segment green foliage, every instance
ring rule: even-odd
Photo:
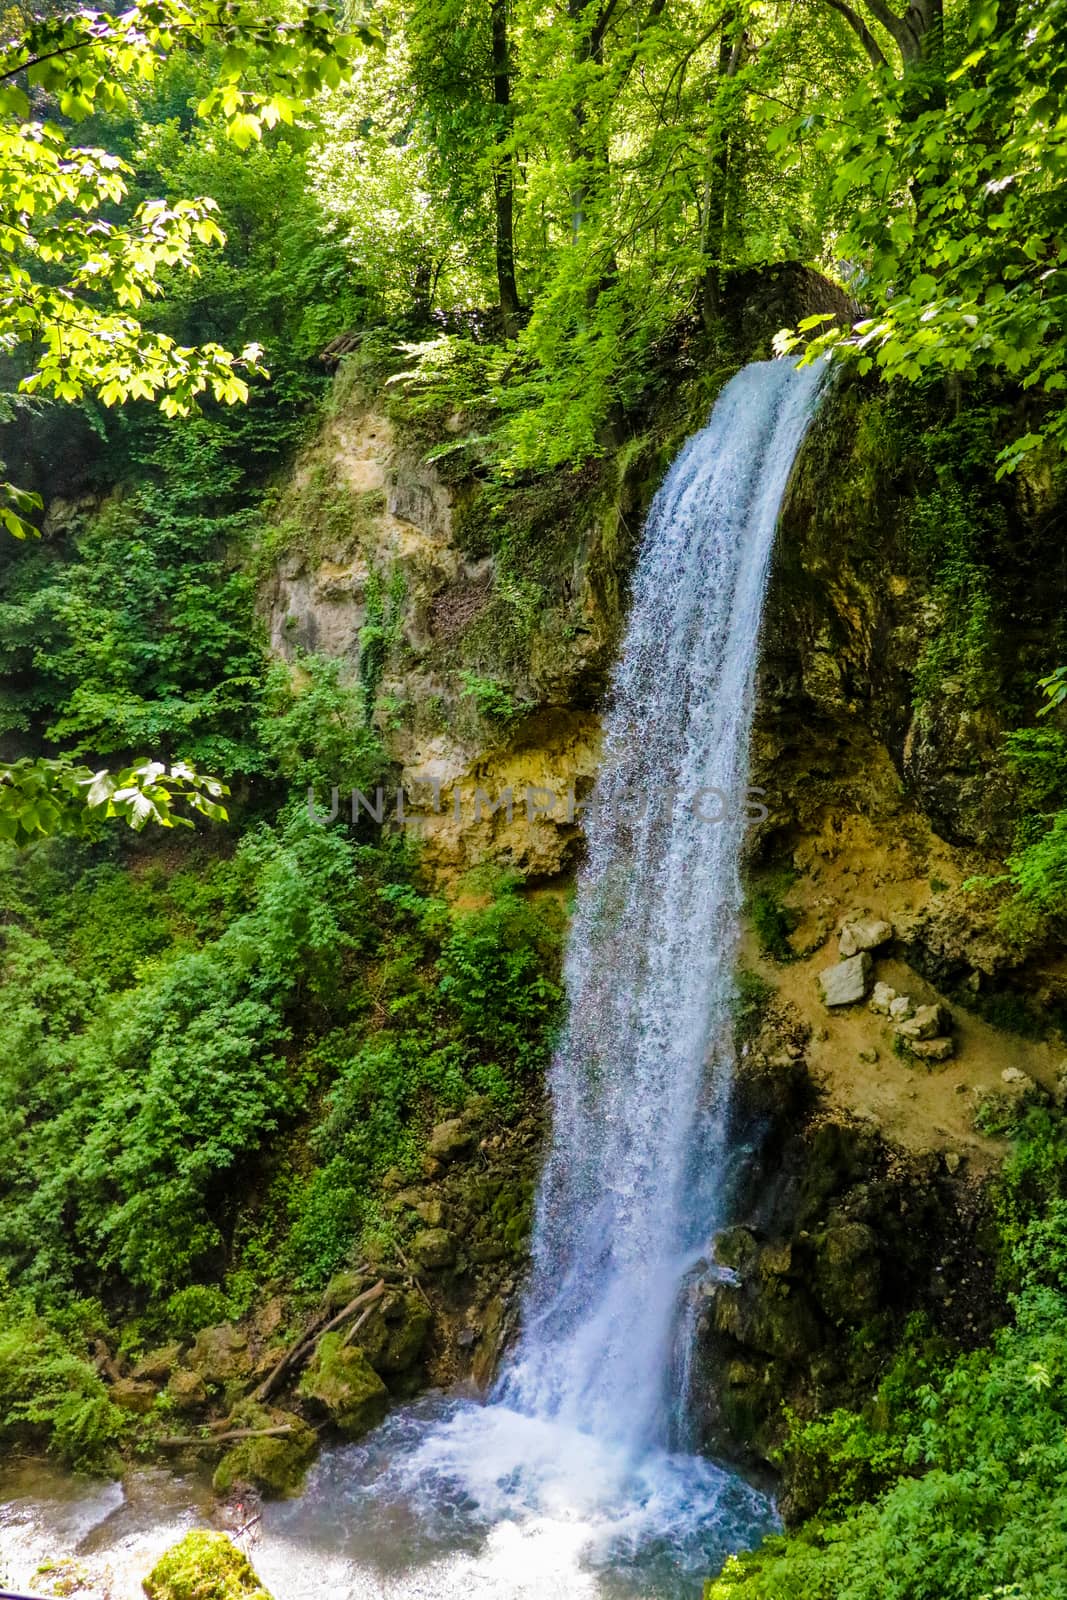
[[[131,399],[156,399],[168,415],[184,415],[206,389],[221,403],[248,398],[247,373],[261,372],[259,345],[249,344],[237,359],[212,339],[191,347],[141,322],[135,312],[159,293],[165,271],[196,272],[195,246],[223,243],[214,199],[145,199],[122,221],[113,216],[130,191],[131,164],[97,147],[72,145],[64,128],[32,117],[30,99],[21,83],[52,98],[65,122],[127,110],[136,94],[133,85],[153,82],[166,62],[182,51],[213,53],[211,84],[196,110],[219,120],[237,147],[244,148],[280,119],[290,123],[302,102],[326,84],[336,85],[351,62],[355,41],[335,33],[323,11],[311,6],[292,21],[265,24],[232,4],[219,13],[178,0],[136,3],[122,19],[88,11],[35,20],[0,52],[0,165],[5,193],[14,197],[14,207],[0,218],[4,265],[0,297],[0,340],[5,350],[30,345],[35,365],[19,388],[72,402],[92,392],[107,406]],[[6,485],[0,516],[11,532],[24,537],[33,498]]]
[[[851,331],[836,329],[814,340],[813,350],[847,345],[860,368],[914,381],[932,372],[989,372],[1017,381],[1043,401],[1001,455],[1001,471],[1011,470],[1047,438],[1064,440],[1067,420],[1061,397],[1067,384],[1067,321],[1064,316],[1067,251],[1062,232],[1062,182],[1066,155],[1063,76],[1059,68],[1064,0],[1050,0],[1021,10],[991,2],[960,14],[949,9],[943,33],[927,59],[908,61],[900,76],[882,67],[840,103],[808,118],[833,174],[833,197],[848,208],[836,248],[864,266],[864,293],[874,310]],[[799,134],[805,119],[797,115],[786,132]]]
[[[216,1280],[241,1262],[230,1242],[237,1228],[260,1272],[269,1265],[237,1210],[257,1164],[283,1131],[303,1123],[316,1166],[282,1190],[272,1245],[307,1282],[317,1284],[347,1257],[374,1214],[378,1181],[389,1165],[412,1165],[426,1124],[482,1094],[506,1114],[546,1057],[559,1004],[559,923],[504,882],[481,909],[457,914],[416,887],[403,848],[357,846],[341,830],[315,824],[298,802],[277,826],[248,829],[231,860],[138,878],[102,863],[80,877],[69,900],[62,888],[84,863],[24,858],[7,894],[9,922],[0,954],[0,989],[5,997],[0,1033],[0,1259],[17,1282],[59,1300],[87,1281],[126,1286],[164,1308],[163,1325],[191,1329],[223,1313]]]
[[[200,815],[225,821],[227,813],[219,798],[229,792],[228,786],[213,778],[202,776],[185,762],[174,763],[168,771],[163,763],[144,759],[116,773],[75,765],[65,759],[22,758],[14,763],[0,763],[0,839],[21,845],[55,833],[92,832],[101,821],[120,816],[137,832],[151,823],[165,827],[192,826],[192,821],[173,808],[184,803]]]
[[[370,793],[383,774],[385,756],[377,736],[366,726],[364,694],[340,682],[341,663],[325,657],[299,656],[295,673],[282,663],[274,663],[267,674],[263,715],[259,730],[260,744],[281,775],[291,783],[298,799],[313,789],[318,800],[328,802],[332,787],[346,798],[354,788]]]
[[[789,943],[789,936],[796,928],[799,918],[798,913],[784,905],[773,888],[764,888],[755,892],[749,902],[749,914],[757,941],[763,954],[779,962],[787,962],[795,959],[795,953]]]
[[[1059,809],[1067,793],[1067,739],[1055,729],[1019,729],[1005,738],[1006,759],[1017,780],[1023,812],[1017,827],[1014,852],[1008,857],[1008,871],[1020,910],[1060,919],[1067,913],[1067,809]]]
[[[368,578],[365,595],[366,619],[359,636],[359,671],[365,722],[370,725],[389,649],[399,635],[400,610],[404,595],[404,580],[402,571],[397,567],[387,587],[379,574],[373,568]]]
[[[1037,1600],[1055,1600],[1067,1583],[1067,1525],[1064,1475],[1067,1468],[1067,1154],[1063,1121],[1031,1111],[1005,1172],[999,1206],[1006,1279],[1011,1288],[1012,1320],[986,1348],[949,1358],[920,1344],[906,1347],[864,1415],[838,1412],[796,1431],[788,1447],[827,1493],[823,1511],[793,1536],[768,1539],[756,1553],[731,1559],[706,1591],[709,1600],[941,1600],[1019,1592]]]
[[[557,976],[561,939],[560,921],[524,899],[506,879],[485,906],[460,914],[402,882],[381,886],[378,901],[391,910],[364,998],[370,1024],[326,1036],[314,1057],[318,1075],[330,1084],[324,1116],[312,1136],[312,1147],[322,1165],[293,1197],[294,1224],[287,1250],[307,1286],[318,1286],[346,1259],[359,1232],[377,1230],[376,1182],[389,1167],[415,1174],[420,1129],[439,1116],[458,1112],[476,1094],[504,1113],[516,1105],[532,1075],[545,1065],[563,1000]]]
[[[13,1445],[41,1440],[67,1466],[87,1470],[105,1468],[114,1460],[115,1448],[128,1427],[128,1417],[110,1402],[104,1382],[86,1356],[86,1340],[78,1325],[82,1309],[92,1317],[93,1307],[69,1307],[62,1330],[38,1315],[26,1298],[14,1293],[0,1276],[0,1442]]]
[[[471,671],[464,671],[460,674],[463,696],[473,700],[480,715],[492,722],[497,722],[506,725],[522,715],[522,707],[517,705],[511,692],[497,679],[482,677]]]

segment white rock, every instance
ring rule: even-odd
[[[875,1014],[886,1015],[891,1015],[891,1007],[899,998],[896,991],[886,983],[880,981],[875,983],[869,1005],[869,1009]]]
[[[823,1000],[827,1007],[838,1007],[857,1003],[865,998],[869,983],[872,965],[870,954],[863,951],[824,970],[818,977]]]
[[[875,950],[889,942],[893,937],[893,925],[883,919],[870,918],[845,921],[842,927],[839,938],[839,949],[842,957],[849,958],[860,952]]]
[[[918,1006],[913,1017],[898,1023],[894,1031],[900,1037],[908,1041],[933,1039],[943,1031],[946,1025],[951,1025],[951,1019],[947,1020],[943,1008],[936,1005]]]
[[[889,1015],[895,1021],[903,1021],[914,1015],[914,1004],[909,996],[901,994],[896,996],[889,1007]]]

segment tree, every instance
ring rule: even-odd
[[[198,0],[140,0],[120,15],[88,11],[40,20],[0,52],[0,350],[8,354],[29,346],[33,368],[21,380],[19,390],[73,402],[89,391],[109,406],[129,398],[157,399],[167,415],[184,414],[205,389],[227,404],[247,398],[247,373],[261,370],[259,346],[250,344],[237,357],[213,343],[187,348],[146,326],[135,313],[160,292],[163,268],[196,273],[195,247],[222,242],[212,199],[145,200],[128,219],[115,220],[132,172],[127,163],[105,150],[73,144],[65,127],[34,114],[48,99],[67,122],[126,107],[137,85],[150,83],[175,51],[213,52],[214,86],[198,105],[199,115],[220,117],[230,138],[243,147],[279,121],[290,121],[305,98],[340,82],[350,63],[354,40],[336,33],[324,7],[309,5],[295,21],[263,21],[235,0],[209,7]],[[4,484],[0,516],[11,533],[25,537],[34,499]]]
[[[984,0],[972,10],[966,32],[956,29],[946,43],[944,64],[929,68],[915,45],[903,77],[881,67],[840,106],[822,109],[812,121],[819,129],[819,147],[836,175],[832,192],[848,216],[835,245],[840,256],[861,264],[855,288],[872,312],[851,330],[835,328],[811,340],[809,357],[831,350],[850,354],[863,370],[912,381],[937,373],[957,375],[987,372],[1035,396],[1024,431],[1001,453],[1000,466],[1006,472],[1046,439],[1067,445],[1067,263],[1067,60],[1061,47],[1067,14],[1066,0],[1047,0],[1017,8]],[[940,92],[916,96],[909,83],[932,73]],[[783,146],[801,131],[795,118],[773,135]],[[801,341],[797,334],[781,340],[782,350],[795,349]]]

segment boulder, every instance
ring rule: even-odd
[[[126,1411],[142,1416],[152,1409],[156,1396],[156,1388],[152,1383],[129,1377],[119,1379],[112,1384],[109,1391],[109,1397],[113,1404]]]
[[[945,1032],[946,1028],[951,1027],[951,1018],[944,1008],[936,1004],[919,1006],[912,1018],[901,1021],[894,1027],[896,1036],[908,1042],[919,1040],[930,1040]]]
[[[902,1021],[914,1015],[915,1008],[910,996],[901,994],[894,997],[889,1006],[889,1016],[895,1022]]]
[[[213,1489],[223,1497],[239,1486],[251,1487],[267,1498],[286,1498],[300,1493],[306,1471],[317,1451],[317,1436],[309,1425],[293,1413],[244,1405],[234,1415],[234,1420],[244,1427],[257,1428],[289,1426],[289,1434],[243,1439],[228,1450],[217,1465],[213,1478]]]
[[[326,1310],[333,1313],[341,1310],[367,1288],[371,1286],[375,1280],[366,1274],[353,1271],[344,1271],[334,1275],[327,1284],[323,1297],[323,1305]]]
[[[430,1309],[419,1294],[413,1292],[397,1297],[400,1304],[383,1309],[383,1319],[386,1325],[387,1335],[383,1348],[373,1363],[379,1374],[395,1374],[406,1371],[415,1365],[421,1355],[432,1320]]]
[[[756,1260],[759,1249],[756,1238],[748,1228],[738,1225],[734,1225],[719,1232],[713,1240],[712,1249],[714,1260],[720,1265],[734,1271],[743,1272]]]
[[[948,1037],[937,1037],[932,1039],[916,1040],[909,1042],[909,1048],[912,1054],[918,1058],[934,1062],[945,1062],[952,1058],[955,1053],[954,1041]]]
[[[413,1236],[410,1247],[411,1255],[417,1264],[428,1269],[441,1269],[449,1266],[455,1261],[458,1247],[456,1237],[447,1230],[440,1228],[427,1228],[419,1231]]]
[[[1037,1084],[1028,1074],[1017,1068],[1005,1068],[1001,1074],[1001,1081],[1018,1093],[1024,1096],[1031,1096],[1037,1093]]]
[[[171,1375],[165,1392],[169,1401],[177,1410],[185,1412],[197,1410],[207,1404],[208,1398],[207,1388],[199,1373],[185,1369],[181,1369]]]
[[[890,1007],[900,998],[892,986],[880,981],[875,983],[869,1003],[869,1008],[872,1013],[887,1016],[891,1014]]]
[[[863,951],[872,951],[880,948],[892,940],[894,932],[892,924],[883,919],[867,918],[846,921],[842,926],[839,937],[839,950],[842,958],[850,958]]]
[[[262,1586],[246,1555],[237,1549],[224,1534],[200,1529],[191,1532],[164,1554],[141,1583],[148,1600],[271,1600],[271,1596]]]
[[[427,1147],[427,1153],[434,1160],[447,1164],[469,1153],[475,1142],[475,1133],[460,1117],[443,1122],[433,1127]]]
[[[188,1357],[188,1366],[200,1375],[206,1384],[220,1385],[235,1379],[247,1376],[251,1367],[247,1337],[232,1324],[222,1324],[203,1329],[197,1334]]]
[[[830,1226],[817,1240],[816,1280],[818,1296],[825,1310],[836,1320],[853,1320],[871,1314],[879,1304],[880,1268],[877,1251],[877,1241],[872,1229],[864,1223],[849,1221]]]
[[[161,1384],[165,1383],[178,1366],[181,1354],[181,1345],[177,1341],[148,1352],[132,1369],[132,1378]]]
[[[388,1392],[382,1380],[370,1364],[363,1349],[355,1345],[345,1346],[341,1332],[324,1335],[301,1380],[298,1390],[299,1395],[328,1416],[335,1426],[351,1438],[359,1438],[382,1420],[388,1405]]]
[[[863,951],[826,969],[819,974],[818,979],[824,1003],[829,1009],[858,1003],[865,998],[869,984],[872,965],[871,956],[867,951]]]
[[[427,1227],[434,1228],[441,1227],[445,1219],[445,1208],[441,1199],[428,1199],[417,1203],[414,1208],[416,1214]]]

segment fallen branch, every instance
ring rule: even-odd
[[[312,1324],[311,1329],[305,1329],[295,1344],[286,1351],[276,1365],[251,1396],[253,1401],[261,1402],[269,1398],[285,1374],[309,1355],[323,1336],[342,1324],[350,1316],[366,1304],[376,1302],[386,1291],[385,1279],[379,1279],[377,1283],[357,1296],[323,1326]]]
[[[157,1442],[161,1448],[203,1448],[241,1440],[288,1435],[294,1431],[294,1424],[280,1424],[265,1428],[238,1428],[206,1437],[200,1436],[171,1436],[162,1438]]]
[[[396,1252],[402,1264],[408,1273],[411,1281],[422,1297],[427,1307],[432,1312],[433,1308],[428,1296],[413,1268],[400,1246],[396,1244]]]
[[[344,1346],[349,1345],[364,1324],[372,1314],[377,1301],[364,1308],[351,1327],[346,1333],[342,1342]]]

